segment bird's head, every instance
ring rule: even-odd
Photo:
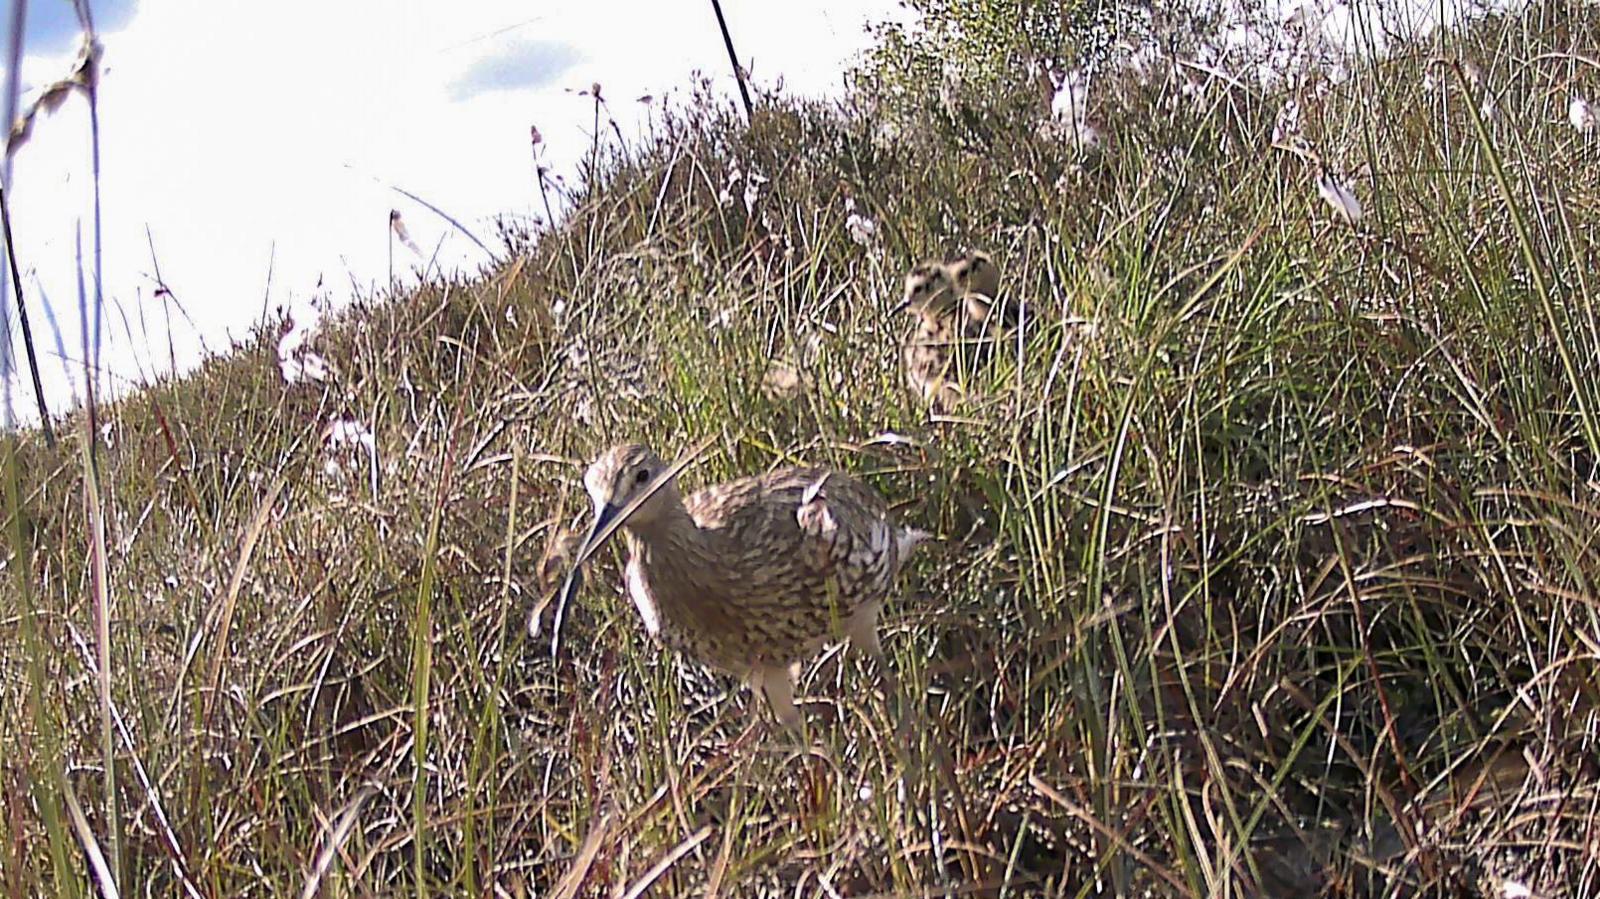
[[[931,263],[924,263],[913,268],[906,276],[903,300],[898,308],[919,316],[940,315],[956,307],[957,297],[949,274],[943,266]]]
[[[970,251],[947,263],[945,269],[958,294],[963,295],[978,294],[992,302],[998,296],[1000,277],[999,269],[988,254],[981,251]]]
[[[646,526],[658,519],[667,509],[679,500],[674,478],[669,477],[659,484],[657,479],[668,467],[648,448],[640,444],[623,444],[608,449],[589,466],[584,475],[584,486],[594,505],[596,520],[585,548],[597,537],[609,536],[608,525],[617,518],[617,525]]]
[[[618,529],[625,526],[637,528],[656,522],[681,502],[675,481],[677,471],[683,466],[669,467],[644,445],[624,444],[610,448],[599,456],[584,472],[584,486],[594,505],[594,520],[587,535],[572,555],[568,573],[555,599],[556,608],[552,630],[552,654],[557,654],[566,610],[582,585],[582,567]],[[537,618],[530,618],[529,631],[536,637],[541,626]]]

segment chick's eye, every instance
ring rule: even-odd
[[[648,469],[640,468],[636,474],[634,479],[636,484],[643,485],[649,480],[650,476]]]

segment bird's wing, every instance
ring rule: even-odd
[[[874,581],[883,570],[891,575],[898,566],[898,546],[885,502],[875,491],[850,476],[808,468],[785,468],[760,477],[745,478],[707,488],[686,498],[685,506],[700,527],[713,532],[731,566],[735,568],[752,591],[778,587],[779,580],[817,584],[836,578],[846,594],[863,578]]]

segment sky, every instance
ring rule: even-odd
[[[598,82],[624,135],[638,132],[652,109],[635,98],[685,93],[696,70],[731,99],[735,87],[711,4],[703,0],[275,0],[269,4],[204,0],[90,0],[104,49],[100,90],[102,241],[105,300],[99,393],[120,394],[176,364],[180,370],[242,338],[261,317],[283,306],[303,320],[315,299],[337,304],[423,266],[471,272],[491,260],[484,250],[402,189],[447,212],[496,251],[495,217],[528,218],[540,209],[528,128],[542,133],[546,165],[567,176],[590,143],[592,105],[581,92]],[[59,412],[82,394],[82,341],[77,299],[78,244],[91,273],[93,193],[87,105],[76,97],[36,123],[31,140],[14,156],[9,196],[19,264],[50,406]],[[867,23],[911,17],[896,0],[722,0],[739,56],[763,85],[781,77],[788,93],[817,96],[839,93],[846,63],[868,45]],[[71,71],[79,29],[69,0],[30,0],[22,76],[23,99]],[[1361,10],[1384,10],[1385,26],[1352,29],[1350,12],[1333,0],[1272,0],[1285,16],[1308,5],[1314,23],[1346,39],[1436,17],[1440,0],[1357,0]],[[389,211],[398,210],[422,256],[390,241]],[[25,420],[37,415],[25,374],[15,384],[16,411]],[[1454,9],[1498,4],[1499,0],[1445,0]],[[157,295],[157,271],[181,309]],[[0,0],[6,34],[16,0]]]
[[[398,210],[425,260],[394,244],[394,270],[401,275],[427,264],[471,272],[490,258],[439,216],[393,189],[407,190],[460,221],[494,251],[496,216],[528,217],[539,208],[529,128],[541,131],[547,165],[568,176],[590,142],[592,105],[580,92],[597,82],[624,134],[638,133],[651,109],[636,98],[686,92],[697,70],[731,98],[734,86],[711,4],[702,0],[465,0],[449,3],[384,0],[286,0],[249,4],[203,0],[94,0],[92,10],[104,49],[99,100],[105,306],[101,392],[122,393],[175,361],[181,369],[245,336],[266,310],[306,310],[317,296],[337,303],[390,277],[390,210]],[[14,156],[9,199],[23,285],[50,405],[58,411],[82,393],[76,257],[79,236],[91,272],[92,178],[87,104],[75,97],[36,124],[31,138]],[[788,93],[816,96],[838,93],[846,62],[867,46],[866,23],[907,14],[892,0],[823,0],[802,4],[725,0],[722,5],[740,57],[764,85],[781,76]],[[23,100],[70,71],[78,46],[77,20],[68,0],[30,0],[22,76]],[[16,412],[31,419],[34,405],[25,375],[17,383]],[[156,270],[188,317],[156,296]],[[0,0],[6,34],[16,0]]]

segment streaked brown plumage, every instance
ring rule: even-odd
[[[960,381],[992,357],[994,344],[1014,326],[1012,310],[998,302],[999,271],[988,254],[975,250],[942,263],[926,262],[914,267],[906,277],[904,307],[915,321],[902,351],[908,385],[937,412],[950,411],[965,393]]]
[[[596,508],[595,535],[644,492],[654,489],[621,525],[628,548],[626,587],[648,631],[667,647],[742,678],[765,695],[778,718],[791,727],[800,723],[792,694],[795,668],[831,638],[842,635],[882,664],[876,619],[906,555],[926,534],[896,526],[883,499],[870,488],[845,474],[812,467],[787,467],[713,486],[683,497],[672,477],[657,484],[667,466],[645,446],[627,443],[604,452],[586,471],[583,482]],[[587,540],[580,561],[594,550]]]

